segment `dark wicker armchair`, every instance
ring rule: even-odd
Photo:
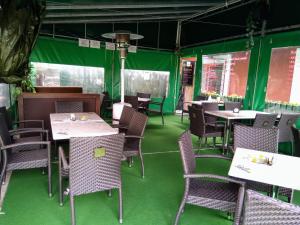
[[[119,120],[113,119],[113,121],[117,121],[120,123],[116,124],[112,124],[113,129],[114,128],[118,128],[120,133],[128,131],[127,130],[129,125],[135,111],[136,110],[131,107],[127,106],[124,106],[122,111],[121,116]]]
[[[136,110],[138,110],[138,97],[136,96],[131,96],[125,95],[124,97],[124,101],[127,103],[131,104],[131,107]]]
[[[267,114],[257,113],[253,124],[253,127],[264,128],[272,128],[274,126],[277,119],[277,114]]]
[[[163,97],[161,101],[161,102],[156,101],[152,101],[148,104],[150,105],[158,107],[159,108],[153,109],[155,108],[151,109],[147,109],[147,112],[152,114],[152,113],[161,115],[162,121],[163,126],[165,124],[164,119],[164,114],[163,110],[164,104],[166,97],[167,96],[163,96]]]
[[[44,137],[43,138],[43,133],[38,132],[41,131],[39,130],[44,130],[44,121],[42,120],[25,120],[14,122],[11,120],[8,112],[6,108],[7,107],[0,107],[0,113],[2,113],[3,114],[6,125],[9,130],[10,135],[14,138],[13,142],[15,143],[19,143],[37,141],[42,141]],[[22,135],[21,132],[26,130],[30,130],[33,131]],[[18,151],[18,148],[14,148],[14,151]],[[33,132],[35,129],[37,132]]]
[[[224,126],[215,126],[216,122],[216,121],[212,124],[207,122],[207,117],[204,116],[204,110],[195,108],[196,107],[189,106],[190,128],[189,128],[192,134],[199,137],[199,141],[200,145],[199,148],[201,148],[202,138],[208,139],[206,138],[212,137],[214,146],[215,148],[216,141],[216,137],[221,137],[222,139],[222,147],[224,151]]]
[[[202,174],[196,173],[196,158],[215,158],[228,160],[232,160],[224,156],[212,155],[194,155],[192,148],[192,143],[190,131],[185,131],[180,137],[179,142],[180,152],[183,164],[184,171],[185,187],[184,195],[177,214],[175,222],[175,225],[178,224],[180,216],[184,209],[185,204],[190,204],[223,211],[231,213],[235,213],[234,224],[239,225],[245,189],[245,183],[231,178],[212,174]]]
[[[275,128],[266,128],[252,127],[244,125],[234,125],[234,147],[233,152],[237,148],[244,148],[249,149],[269,152],[274,153],[278,153],[278,128],[274,127]],[[271,194],[272,190],[272,186],[267,184],[259,183],[260,182],[247,181],[247,188],[253,189]]]
[[[224,109],[227,110],[233,111],[235,108],[241,109],[242,107],[242,102],[225,102],[224,105]]]
[[[143,179],[144,177],[144,164],[141,146],[142,141],[144,134],[145,128],[147,123],[148,117],[142,113],[136,112],[135,112],[131,120],[126,133],[125,138],[124,150],[123,152],[124,156],[128,159],[130,167],[132,164],[133,156],[139,156],[141,161],[142,175]]]
[[[114,135],[110,135],[98,137],[79,137],[70,139],[70,153],[69,164],[61,147],[59,149],[59,173],[60,195],[60,204],[63,205],[63,188],[62,181],[64,177],[69,177],[69,190],[64,193],[70,194],[71,218],[72,225],[76,224],[75,216],[74,197],[80,195],[102,191],[110,191],[113,189],[118,189],[119,193],[119,221],[121,224],[123,219],[122,188],[120,167],[124,141],[124,134],[118,134]]]
[[[261,194],[251,190],[247,190],[245,195],[244,212],[243,220],[242,225],[300,225],[300,207],[298,206],[287,203],[281,201]]]
[[[44,130],[38,131],[46,137],[46,141],[34,141],[19,143],[13,143],[13,140],[7,128],[3,114],[0,114],[0,150],[2,157],[2,168],[0,180],[1,182],[5,181],[5,175],[7,171],[8,171],[37,168],[46,168],[48,172],[48,193],[50,197],[52,196],[51,173],[51,144],[48,140],[48,131]],[[29,130],[20,131],[20,134],[29,134],[33,131]],[[21,151],[12,151],[17,148]]]
[[[55,112],[58,113],[70,113],[83,112],[83,102],[81,101],[56,101],[55,104]]]

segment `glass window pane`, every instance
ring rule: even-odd
[[[266,100],[270,102],[274,101],[282,103],[291,103],[300,104],[299,83],[300,85],[300,47],[289,47],[285,48],[278,48],[272,49],[268,82],[266,96]]]
[[[151,97],[160,97],[167,96],[168,90],[169,81],[169,77],[170,73],[165,71],[159,71],[137,70],[133,70],[125,69],[124,82],[125,80],[125,94],[128,95],[136,95],[137,92],[147,93],[151,93]]]
[[[78,86],[83,88],[83,93],[101,93],[104,89],[104,68],[79,66],[69,65],[56,64],[40,63],[32,63],[36,72],[36,82],[35,80],[37,86]]]
[[[10,93],[9,86],[8,84],[0,83],[0,107],[5,106],[8,108],[9,106],[10,108]]]
[[[247,83],[249,62],[250,56],[250,51],[240,51],[242,52],[225,53],[223,54],[205,55],[202,56],[202,74],[201,93],[215,93],[224,96],[239,96],[244,97],[245,95]]]

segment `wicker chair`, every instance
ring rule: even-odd
[[[272,128],[275,124],[277,118],[277,114],[267,114],[257,113],[253,124],[253,127],[264,128]]]
[[[122,188],[120,167],[124,141],[124,134],[117,134],[115,135],[110,135],[98,137],[83,137],[71,138],[70,140],[69,165],[66,159],[62,147],[59,148],[59,172],[60,194],[60,203],[63,204],[62,183],[63,177],[69,177],[69,183],[70,187],[67,193],[70,195],[71,215],[71,219],[72,225],[76,225],[75,216],[74,197],[85,194],[108,190],[117,189],[119,190],[119,222],[122,223],[123,216],[122,199]]]
[[[58,113],[70,113],[83,112],[83,102],[81,101],[56,101],[55,104],[55,112]]]
[[[237,147],[249,149],[269,152],[276,153],[278,152],[278,128],[270,128],[268,129],[264,128],[252,127],[244,125],[234,125],[234,144],[233,153]],[[260,182],[247,181],[247,188],[265,192],[271,194],[272,190],[272,186],[267,184],[259,183]]]
[[[214,102],[204,102],[202,103],[202,107],[205,113],[205,111],[218,111],[219,109],[218,103]],[[206,115],[206,122],[208,123],[215,124],[217,121],[217,117],[208,115],[207,117]]]
[[[138,97],[136,96],[131,96],[125,95],[124,97],[124,101],[127,103],[131,104],[132,108],[136,110],[138,110]]]
[[[152,113],[161,115],[162,121],[163,126],[165,124],[164,119],[164,115],[163,110],[164,104],[166,97],[167,96],[163,96],[162,100],[161,102],[153,101],[150,102],[149,105],[154,105],[160,108],[156,109],[147,109],[147,112],[152,114]]]
[[[291,127],[295,124],[296,120],[300,117],[300,114],[281,114],[281,116],[277,127],[279,128],[279,142],[291,142],[293,141],[293,137]]]
[[[41,168],[48,168],[48,193],[51,198],[52,195],[51,172],[51,144],[48,140],[48,130],[40,130],[39,132],[44,134],[46,137],[46,141],[36,141],[20,143],[13,143],[13,141],[6,125],[4,116],[0,113],[0,149],[3,158],[2,163],[2,169],[1,173],[0,182],[5,181],[5,177],[6,171],[20,170],[24,169]],[[22,134],[28,134],[33,132],[29,130],[25,130],[20,132]],[[11,151],[15,148],[22,148],[22,151]],[[33,149],[32,146],[37,146]]]
[[[292,204],[286,203],[281,201],[261,194],[251,190],[247,190],[245,195],[244,212],[243,220],[242,225],[300,225],[300,207]]]
[[[233,111],[235,108],[241,109],[242,107],[242,102],[225,102],[224,105],[224,109],[227,110]]]
[[[4,116],[5,122],[11,136],[15,137],[13,141],[15,143],[19,143],[37,141],[42,141],[43,139],[43,135],[38,131],[43,130],[44,130],[44,121],[42,120],[25,120],[14,122],[11,120],[8,112],[5,107],[0,107],[0,111]],[[21,135],[21,131],[32,130],[32,132],[28,133],[25,134],[27,135]],[[18,148],[14,148],[14,151],[18,151]],[[33,130],[37,130],[37,133],[33,132]],[[14,128],[15,125],[17,125],[17,128]]]
[[[132,164],[133,156],[139,156],[141,161],[142,175],[143,179],[144,177],[144,164],[141,147],[141,142],[143,138],[145,128],[147,123],[148,117],[142,113],[136,112],[135,112],[132,118],[128,127],[128,129],[125,136],[125,141],[123,154],[129,161],[129,165],[131,166]]]
[[[221,137],[222,139],[222,146],[224,151],[224,126],[213,126],[216,122],[212,125],[211,123],[207,123],[206,117],[204,115],[204,110],[195,108],[196,107],[189,106],[190,128],[189,127],[191,134],[192,134],[199,137],[199,142],[200,144],[199,148],[201,148],[202,138],[208,139],[206,138],[212,137],[213,139],[214,146],[215,148],[216,137]]]
[[[239,225],[245,189],[245,183],[231,178],[212,174],[200,174],[195,172],[196,164],[196,158],[213,158],[231,160],[231,159],[224,156],[212,155],[194,155],[192,148],[192,143],[190,131],[185,131],[180,137],[179,142],[180,152],[183,164],[184,171],[185,187],[184,195],[176,216],[175,225],[178,224],[180,216],[184,209],[185,204],[190,204],[223,211],[231,213],[235,213],[234,224]]]
[[[120,123],[118,124],[113,124],[112,127],[117,128],[119,128],[119,132],[126,132],[126,130],[127,130],[131,120],[135,111],[132,107],[126,106],[124,106],[122,112],[121,116],[119,120],[114,119],[112,120],[117,121]]]
[[[293,156],[298,157],[300,157],[300,131],[296,128],[293,126],[290,127],[292,133],[293,139]],[[294,190],[282,187],[279,187],[278,192],[278,194],[283,196],[287,197],[289,203],[293,201]]]

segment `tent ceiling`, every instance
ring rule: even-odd
[[[145,37],[137,43],[132,43],[146,48],[175,49],[177,25],[177,21],[182,21],[181,42],[181,46],[189,46],[218,40],[231,37],[241,37],[246,35],[247,19],[250,12],[256,14],[261,12],[258,2],[263,0],[191,0],[184,1],[172,0],[157,1],[155,0],[149,1],[144,0],[90,1],[79,1],[73,0],[53,1],[47,1],[47,11],[41,31],[42,35],[52,35],[79,38],[77,37],[95,39],[105,41],[101,36],[101,34],[121,29],[141,34]],[[296,28],[300,22],[300,18],[297,11],[300,7],[300,1],[288,0],[284,1],[276,0],[269,0],[270,4],[270,9],[268,15],[264,15],[267,19],[266,30],[276,29],[280,27],[293,26],[289,28]],[[258,23],[256,30],[258,33],[261,29],[261,24]]]

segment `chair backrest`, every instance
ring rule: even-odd
[[[254,127],[267,128],[272,128],[274,125],[277,118],[277,114],[267,114],[257,113],[253,124]]]
[[[300,224],[300,207],[295,205],[278,200],[259,193],[251,190],[247,190],[246,193],[244,203],[244,213],[242,225],[255,225],[259,224],[272,225],[281,225],[285,224],[294,225]]]
[[[117,134],[115,135],[110,135],[98,137],[78,137],[70,139],[70,161],[69,165],[70,173],[69,171],[70,194],[74,196],[84,194],[121,187],[121,177],[120,170],[124,141],[124,134]]]
[[[188,109],[190,121],[190,130],[191,134],[198,136],[202,136],[205,132],[205,121],[203,109],[199,109],[192,106],[188,106]]]
[[[240,102],[225,102],[224,105],[224,109],[226,110],[230,110],[232,111],[236,108],[241,109],[242,107],[242,103]]]
[[[12,122],[12,121],[7,110],[5,106],[1,107],[0,108],[0,113],[4,114],[5,124],[6,122],[7,127],[9,130],[13,129]]]
[[[293,152],[293,156],[300,157],[300,130],[298,129],[293,126],[291,128],[294,140]]]
[[[137,95],[135,96],[142,98],[150,98],[151,96],[151,94],[147,93],[143,93],[137,92]]]
[[[145,114],[137,112],[134,112],[134,113],[128,127],[128,129],[126,133],[126,135],[144,136],[144,132],[147,122],[148,118]]]
[[[56,101],[55,104],[55,112],[58,113],[70,113],[83,112],[83,102],[81,101]]]
[[[131,104],[132,108],[134,108],[136,111],[138,108],[138,97],[136,96],[131,96],[125,95],[124,97],[124,101],[127,103]]]
[[[201,101],[209,99],[208,98],[208,96],[200,95],[195,97],[195,101]]]
[[[202,103],[202,107],[205,113],[205,111],[215,111],[219,110],[219,107],[217,102],[204,102]],[[214,116],[209,116],[209,115],[206,117],[206,119],[207,117],[206,122],[211,123],[215,123],[217,120],[218,119]]]
[[[128,106],[124,106],[123,108],[119,122],[121,124],[127,126],[129,125],[135,111],[135,109],[132,109],[134,108]]]
[[[299,117],[300,117],[300,114],[281,114],[281,116],[278,124],[279,132],[279,142],[288,142],[292,141],[292,137],[291,128]]]
[[[278,128],[274,127],[275,128],[261,128],[242,125],[235,125],[234,128],[234,149],[238,148],[237,147],[249,149],[270,152],[277,153],[278,151]]]
[[[184,170],[185,175],[186,174],[191,174],[195,172],[196,165],[195,156],[193,150],[191,135],[192,134],[188,131],[183,132],[180,137],[178,142],[181,156]]]
[[[11,144],[12,142],[6,122],[5,118],[5,114],[1,113],[0,114],[0,136],[3,143],[2,144],[0,140],[0,145],[3,144],[4,146],[7,145]]]

